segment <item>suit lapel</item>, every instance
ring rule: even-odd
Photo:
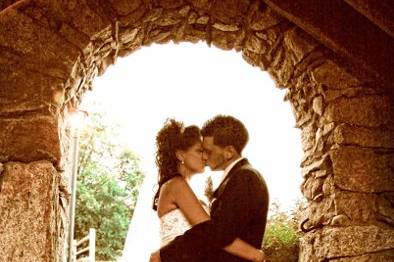
[[[236,164],[234,166],[223,180],[218,187],[213,193],[213,197],[216,199],[220,197],[226,187],[227,184],[233,174],[235,174],[238,169],[247,164],[248,164],[248,160],[245,158],[241,160]]]

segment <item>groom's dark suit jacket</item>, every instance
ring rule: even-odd
[[[214,198],[211,208],[211,220],[206,222],[200,223],[176,238],[167,245],[161,248],[160,253],[162,262],[176,262],[180,261],[187,262],[203,262],[207,261],[224,262],[231,262],[248,261],[232,255],[222,249],[237,238],[244,240],[257,248],[261,247],[265,229],[269,202],[269,197],[267,188],[265,182],[260,174],[248,163],[247,159],[243,159],[234,166],[214,193]]]

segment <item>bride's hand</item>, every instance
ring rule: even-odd
[[[160,255],[160,250],[157,251],[152,253],[151,254],[149,262],[161,262]]]

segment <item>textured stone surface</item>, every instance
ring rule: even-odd
[[[210,7],[211,16],[215,19],[222,23],[227,24],[238,24],[241,22],[242,18],[247,12],[250,2],[249,0],[240,0],[236,1],[232,0],[224,0],[220,1],[213,1]]]
[[[51,163],[46,161],[41,161],[28,164],[14,163],[6,163],[2,175],[2,182],[0,190],[0,256],[2,261],[58,261],[57,254],[58,243],[57,228],[59,216],[58,215],[58,187],[59,175]]]
[[[87,35],[92,39],[98,38],[102,36],[103,32],[107,31],[109,26],[111,28],[111,21],[97,10],[94,10],[94,6],[88,4],[88,1],[84,0],[79,1],[55,1],[51,3],[48,12],[52,14],[57,20],[68,24],[77,30]]]
[[[345,123],[367,127],[377,127],[382,125],[393,126],[393,105],[391,105],[388,97],[374,96],[370,96],[368,97],[361,97],[349,99],[343,98],[338,99],[328,104],[325,110],[323,117],[326,122],[336,122]]]
[[[0,71],[0,83],[2,83],[2,87],[0,90],[0,115],[10,115],[15,114],[19,115],[24,113],[39,112],[55,113],[60,105],[62,105],[64,99],[61,95],[63,92],[63,80],[39,74],[38,73],[25,70],[16,70],[15,68],[11,70],[6,70],[3,67]],[[25,80],[29,78],[29,82]]]
[[[377,206],[377,201],[378,197],[376,194],[356,193],[344,191],[340,191],[335,193],[335,201],[336,214],[340,214],[344,215],[349,219],[344,223],[349,224],[351,223],[356,224],[366,224],[372,220],[376,220]],[[344,226],[340,223],[336,223],[337,226]],[[362,203],[362,205],[359,204]]]
[[[330,151],[330,156],[333,163],[333,169],[335,184],[342,189],[359,192],[364,192],[368,193],[377,192],[393,191],[394,187],[394,176],[391,174],[394,167],[394,154],[389,152],[378,152],[371,149],[366,149],[354,147],[341,147],[338,149]]]
[[[300,29],[296,27],[290,30],[286,31],[284,35],[284,43],[286,47],[290,50],[292,50],[292,54],[294,55],[294,64],[298,64],[305,56],[312,52],[313,49],[318,46],[318,44],[315,40]]]
[[[60,150],[60,143],[58,133],[58,125],[55,118],[48,116],[33,116],[35,117],[14,118],[0,119],[0,162],[11,161],[9,160],[28,162],[36,160],[47,159],[57,164],[61,157]]]
[[[136,0],[132,1],[124,0],[110,0],[110,2],[112,6],[116,11],[118,15],[123,16],[125,16],[133,12],[138,9],[141,5],[142,4],[142,0]]]
[[[255,2],[250,9],[249,18],[250,16],[250,28],[253,30],[257,31],[261,31],[268,28],[278,24],[285,19],[279,15],[274,11],[270,8],[265,7],[262,11],[262,6],[260,2]]]
[[[379,261],[386,262],[390,261],[394,261],[394,249],[393,249],[385,251],[377,252],[376,252],[360,256],[356,256],[343,258],[335,259],[330,260],[330,261],[337,262],[360,262]]]
[[[311,71],[312,79],[316,82],[325,86],[330,89],[343,89],[360,85],[360,80],[353,76],[349,73],[343,68],[339,67],[338,65],[333,62],[328,60],[323,64],[315,69]]]
[[[0,16],[0,40],[1,46],[10,50],[18,55],[20,60],[25,60],[35,64],[36,67],[57,68],[62,74],[57,76],[66,78],[71,70],[73,64],[79,55],[78,49],[77,49],[65,41],[49,30],[38,25],[30,18],[17,11],[7,10],[6,15]]]
[[[324,259],[337,259],[342,257],[361,256],[367,253],[383,251],[394,248],[394,229],[387,229],[374,226],[353,226],[349,227],[327,228],[307,234],[301,238],[300,249],[300,261],[324,261]],[[379,260],[369,260],[372,261],[381,261]]]
[[[338,144],[345,145],[352,145],[366,147],[385,148],[390,149],[394,148],[394,131],[387,128],[369,128],[353,126],[346,124],[342,124],[337,126],[334,133],[334,142]]]
[[[11,222],[12,227],[0,228],[4,239],[14,233],[30,237],[24,245],[35,261],[56,261],[64,253],[67,222],[66,208],[69,191],[67,180],[70,170],[70,135],[66,121],[68,114],[79,105],[82,95],[91,88],[93,79],[116,61],[117,57],[129,55],[139,48],[155,43],[204,41],[221,49],[240,51],[246,62],[269,72],[279,88],[287,88],[286,100],[290,102],[296,121],[296,127],[302,129],[301,141],[305,155],[301,162],[304,181],[301,189],[309,204],[304,214],[305,228],[311,230],[302,238],[300,261],[322,261],[326,259],[346,261],[381,261],[391,256],[385,249],[393,249],[392,229],[394,222],[393,141],[394,103],[372,80],[354,76],[347,66],[339,64],[324,47],[295,25],[281,16],[261,1],[237,0],[210,1],[206,0],[139,0],[133,1],[119,0],[97,1],[83,0],[79,1],[25,1],[13,10],[5,10],[0,16],[0,109],[0,162],[0,180],[8,191],[0,191],[0,215],[4,216],[8,206],[15,205],[15,221],[23,221],[19,225]],[[29,228],[25,218],[45,209],[50,205],[62,207],[60,212],[53,210],[50,220],[40,219]],[[0,253],[7,257],[18,255],[13,261],[25,261],[26,256],[15,246],[3,248],[4,242],[0,242]],[[28,183],[33,190],[32,200],[41,210],[31,210],[25,197]],[[44,203],[36,188],[45,188],[54,195]],[[59,177],[49,162],[55,164],[56,168],[65,171],[59,182],[52,182]],[[46,159],[48,166],[29,162]],[[19,179],[13,175],[22,177],[20,192],[16,190]],[[6,163],[11,160],[19,160],[30,164]],[[56,231],[51,231],[53,227],[50,221],[57,221]],[[47,177],[42,183],[36,177]],[[45,238],[42,229],[48,230]]]

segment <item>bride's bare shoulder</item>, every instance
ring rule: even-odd
[[[189,187],[185,179],[181,176],[178,176],[171,179],[164,184],[163,185],[163,190],[167,191],[168,192],[172,191],[187,190],[189,189]]]
[[[189,185],[183,177],[179,176],[172,178],[163,185],[163,189],[167,194],[169,193],[172,195],[180,195],[178,194],[184,195],[184,194],[189,192],[192,191]]]

